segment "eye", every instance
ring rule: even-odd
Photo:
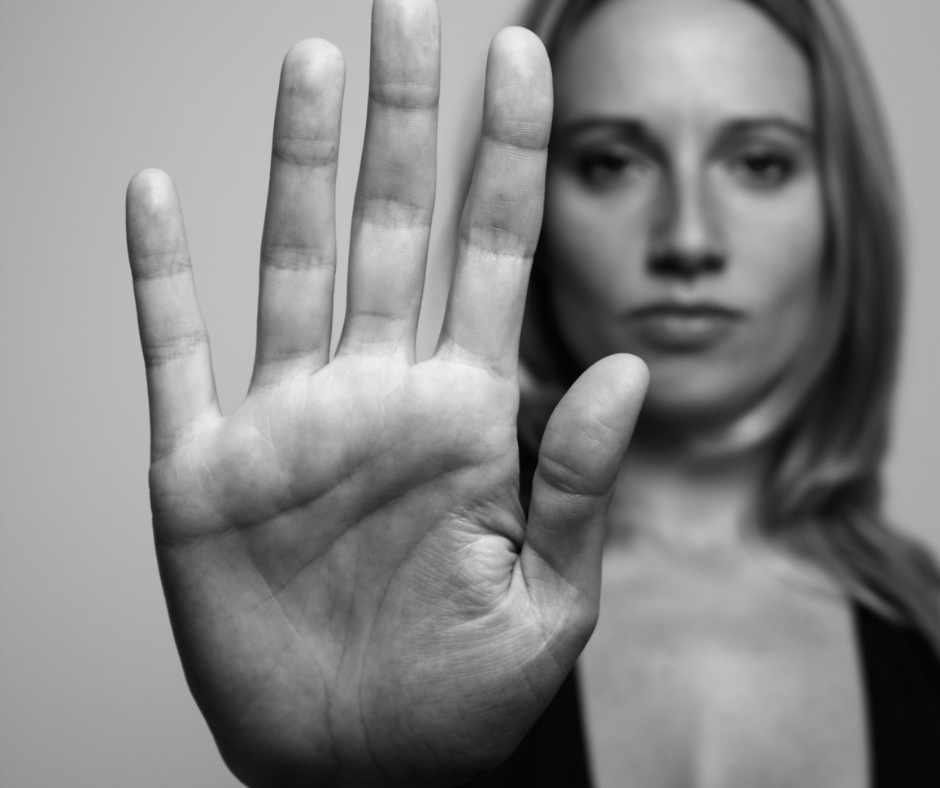
[[[641,176],[645,173],[649,165],[643,158],[627,150],[604,149],[585,152],[578,156],[576,162],[578,173],[582,180],[589,185],[595,187],[615,186]]]
[[[795,162],[789,155],[777,151],[762,149],[756,149],[747,151],[731,159],[730,168],[735,176],[748,185],[760,188],[770,188],[782,185],[788,180],[795,170]]]

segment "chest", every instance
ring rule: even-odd
[[[600,620],[580,664],[590,754],[597,787],[638,786],[645,788],[793,788],[819,784],[832,788],[865,786],[868,767],[865,705],[851,613],[845,601],[769,574],[698,577],[686,572],[679,581],[635,572],[629,560],[606,561]]]

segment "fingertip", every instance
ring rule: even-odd
[[[620,353],[603,358],[590,367],[583,376],[596,376],[605,380],[605,384],[609,389],[612,396],[622,400],[627,400],[633,405],[639,406],[645,397],[649,382],[649,370],[644,361],[635,355]]]
[[[649,368],[643,360],[636,356],[630,355],[625,355],[625,362],[628,370],[627,374],[629,379],[633,384],[633,390],[637,398],[642,402],[646,395],[648,389],[650,378]]]
[[[486,132],[508,143],[530,148],[543,148],[548,146],[553,108],[553,93],[551,68],[547,53],[540,39],[529,30],[519,27],[509,27],[499,31],[492,41],[487,62],[485,122]]]
[[[154,168],[147,168],[136,173],[129,182],[126,199],[126,226],[128,253],[135,276],[146,275],[145,261],[154,255],[167,252],[185,250],[186,246],[178,195],[174,184],[167,172]]]
[[[550,65],[547,52],[540,38],[533,31],[517,26],[510,26],[500,30],[494,37],[491,43],[490,50],[491,55],[496,57],[507,56],[517,59],[521,66],[526,66],[532,70],[532,75],[544,76],[547,69],[550,77]]]
[[[639,357],[624,353],[620,353],[601,358],[581,374],[569,391],[572,404],[587,420],[595,419],[628,437],[647,393],[649,373],[647,366]]]
[[[331,81],[345,76],[345,60],[339,48],[327,40],[318,38],[308,38],[295,43],[285,55],[282,65],[282,77],[292,86],[297,83],[297,78],[313,77],[317,80]]]
[[[155,168],[147,168],[139,171],[131,179],[128,185],[126,195],[126,227],[128,251],[133,265],[137,259],[147,254],[147,249],[153,244],[154,228],[172,222],[172,218],[179,213],[179,203],[175,187],[169,175],[162,170]]]
[[[150,212],[166,204],[168,198],[175,197],[175,187],[169,175],[163,170],[156,168],[146,168],[137,172],[130,180],[127,188],[126,197],[128,209],[132,206],[138,206],[145,211]]]
[[[543,437],[542,452],[548,456],[567,456],[570,461],[561,465],[580,468],[579,479],[594,493],[602,493],[613,483],[620,461],[627,447],[646,392],[649,376],[645,363],[634,355],[616,354],[598,360],[581,374],[556,407]]]

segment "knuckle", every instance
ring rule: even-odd
[[[159,368],[173,362],[190,357],[195,354],[204,352],[208,346],[208,338],[206,330],[202,329],[189,333],[175,336],[165,340],[152,340],[143,344],[143,352],[145,364],[148,369]]]
[[[289,166],[304,169],[318,169],[334,167],[338,160],[339,145],[337,140],[329,138],[306,138],[288,135],[276,135],[273,140],[272,157],[275,162]]]
[[[439,86],[434,82],[380,82],[370,85],[369,94],[370,101],[378,108],[409,113],[414,112],[423,113],[436,110],[439,103]]]
[[[598,497],[606,493],[608,485],[605,480],[582,471],[573,463],[554,454],[543,452],[539,459],[537,474],[553,488],[567,496],[582,498],[593,498]]]
[[[163,279],[175,276],[188,271],[191,266],[189,252],[176,250],[159,252],[150,254],[136,255],[132,256],[133,274],[135,279],[139,281],[146,281]]]
[[[335,266],[335,249],[319,249],[301,244],[269,243],[263,245],[261,256],[264,267],[270,269],[297,272],[316,270],[332,271]]]

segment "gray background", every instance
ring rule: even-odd
[[[148,449],[146,398],[124,242],[123,201],[125,182],[141,166],[161,166],[174,176],[182,197],[202,307],[212,335],[216,374],[224,409],[232,410],[247,387],[253,353],[257,255],[266,188],[270,131],[280,59],[294,41],[314,35],[330,39],[345,52],[348,70],[339,206],[342,261],[364,120],[369,20],[368,0],[281,0],[269,3],[0,0],[0,783],[4,788],[233,786],[184,683],[165,614],[151,544],[146,477]],[[940,384],[936,346],[940,337],[940,269],[935,251],[940,243],[940,107],[938,103],[940,4],[935,0],[847,0],[882,91],[902,171],[909,213],[911,262],[905,350],[895,441],[888,475],[889,509],[898,522],[940,551]],[[421,343],[426,353],[441,313],[445,260],[442,232],[454,211],[453,188],[463,148],[476,123],[479,88],[488,39],[520,8],[520,0],[441,0],[444,52],[437,252]]]

